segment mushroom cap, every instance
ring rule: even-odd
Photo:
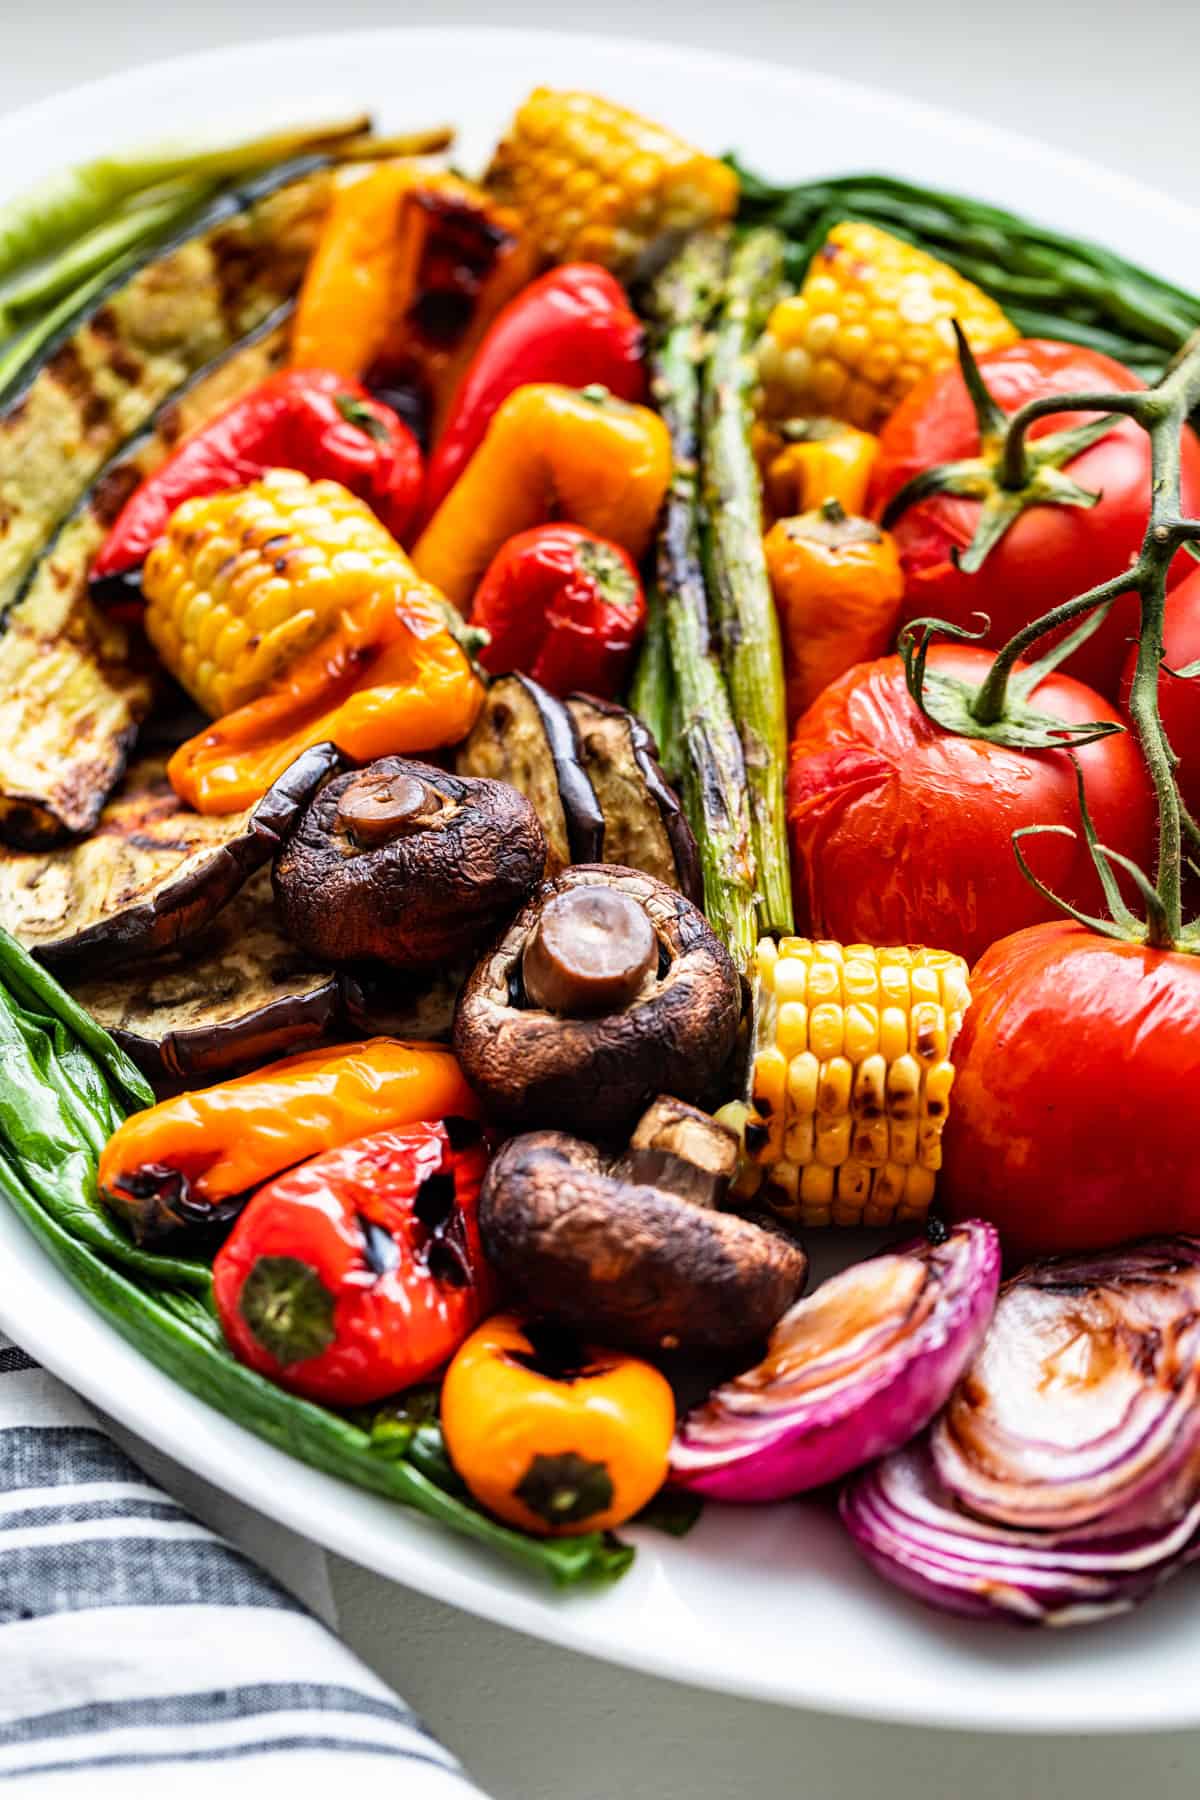
[[[488,1259],[531,1311],[602,1341],[643,1349],[689,1347],[734,1348],[761,1340],[804,1290],[808,1261],[802,1248],[788,1237],[735,1215],[704,1207],[649,1183],[628,1181],[608,1168],[593,1145],[558,1132],[539,1130],[510,1140],[490,1163],[480,1198],[480,1226]]]
[[[542,885],[471,974],[459,996],[452,1043],[466,1076],[494,1116],[518,1125],[539,1125],[555,1119],[601,1135],[628,1129],[657,1094],[666,1091],[685,1101],[704,1102],[713,1088],[735,1045],[741,1006],[740,984],[728,953],[698,909],[670,886],[644,874],[618,865],[575,865]],[[566,1017],[526,1005],[520,971],[525,946],[547,902],[575,887],[599,884],[611,886],[643,905],[660,945],[660,965],[628,1007],[592,1017]]]
[[[547,852],[541,826],[527,798],[502,782],[458,776],[430,765],[389,756],[329,781],[308,807],[275,865],[274,886],[282,924],[289,937],[311,954],[336,963],[374,960],[401,969],[429,968],[474,954],[522,902],[541,877]],[[403,798],[391,837],[381,807],[373,818],[369,796],[390,790]],[[353,825],[356,814],[364,828],[358,836]]]

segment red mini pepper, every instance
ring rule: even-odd
[[[644,331],[621,285],[599,264],[575,263],[553,269],[522,291],[501,313],[490,328],[454,396],[447,421],[430,461],[424,513],[431,516],[479,445],[497,408],[516,388],[529,384],[555,383],[572,387],[603,386],[619,399],[637,403],[645,398],[646,380],[643,362]]]
[[[636,567],[624,548],[572,524],[547,524],[513,536],[496,555],[475,592],[471,620],[489,631],[490,641],[479,653],[479,661],[494,675],[516,670],[529,675],[557,695],[582,689],[608,699],[616,696],[624,685],[631,660],[644,629],[646,605]]]
[[[369,1404],[422,1380],[444,1364],[489,1310],[494,1292],[478,1236],[477,1199],[487,1160],[477,1125],[458,1119],[383,1130],[315,1158],[272,1181],[251,1200],[214,1262],[214,1298],[225,1335],[238,1358],[295,1393],[334,1405]]]
[[[138,487],[123,507],[91,568],[92,581],[103,581],[137,568],[164,531],[171,514],[183,501],[247,485],[275,467],[293,468],[313,479],[335,479],[367,502],[397,539],[406,535],[419,505],[423,475],[421,452],[414,436],[391,408],[373,400],[361,385],[326,369],[289,369],[270,378],[192,434]]]

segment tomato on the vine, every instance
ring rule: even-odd
[[[1185,680],[1167,671],[1178,671],[1200,660],[1200,567],[1168,597],[1164,622],[1164,671],[1159,675],[1158,696],[1160,715],[1168,738],[1179,761],[1177,776],[1183,800],[1193,817],[1200,818],[1200,676]],[[1121,688],[1122,706],[1127,710],[1137,653],[1136,645],[1131,648],[1123,672]]]
[[[944,1138],[939,1190],[954,1220],[979,1215],[994,1222],[1012,1259],[1102,1247],[1147,1234],[1200,1232],[1200,1157],[1196,1155],[1195,1098],[1200,1088],[1200,956],[1111,939],[1073,923],[1059,921],[1017,933],[990,948],[972,974],[972,1002],[953,1054],[958,1073]]]
[[[921,712],[908,691],[902,659],[898,655],[857,666],[828,688],[796,725],[789,759],[788,808],[797,912],[805,928],[844,942],[923,943],[955,951],[972,961],[999,937],[1055,915],[1054,907],[1024,879],[1013,852],[1012,832],[1029,825],[1067,825],[1076,835],[1051,834],[1025,839],[1024,854],[1040,881],[1080,909],[1095,912],[1102,904],[1101,890],[1083,836],[1074,763],[1066,750],[1021,750],[948,731]],[[1116,733],[1075,749],[1091,816],[1101,842],[1145,865],[1152,853],[1155,826],[1152,789],[1139,749],[1129,733]],[[1069,723],[1116,720],[1117,715],[1098,695],[1071,678],[1054,672],[1037,684],[1031,700],[1039,709]],[[945,643],[929,651],[928,670],[979,686],[995,661],[991,651]]]
[[[985,642],[998,648],[1029,622],[1126,569],[1139,554],[1149,518],[1151,475],[1150,438],[1137,421],[1120,418],[1099,440],[1062,466],[1074,484],[1099,498],[1093,506],[1033,503],[1010,525],[974,573],[964,571],[957,561],[972,543],[981,512],[980,499],[940,492],[914,503],[891,522],[905,575],[904,621],[931,615],[971,629],[981,613],[991,622]],[[907,482],[933,467],[980,455],[981,441],[976,412],[959,366],[925,379],[902,402],[884,427],[872,488],[872,508],[880,517]],[[1026,340],[981,356],[977,361],[987,389],[1003,412],[1011,414],[1030,400],[1058,393],[1139,390],[1144,384],[1128,368],[1099,352],[1050,340]],[[1115,602],[1107,619],[1064,665],[1071,673],[1113,699],[1127,645],[1137,629],[1138,602],[1132,595]],[[1200,440],[1185,427],[1182,460],[1182,502],[1188,516],[1200,513]],[[1095,419],[1095,414],[1058,413],[1034,422],[1027,435],[1028,444]],[[1182,551],[1170,570],[1172,582],[1182,580],[1191,564]],[[1038,647],[1041,654],[1054,640],[1048,637]]]

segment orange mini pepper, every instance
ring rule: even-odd
[[[479,1107],[451,1052],[437,1045],[376,1038],[337,1047],[311,1050],[216,1086],[184,1093],[129,1117],[111,1137],[100,1157],[98,1186],[105,1203],[128,1222],[138,1242],[152,1241],[181,1229],[226,1220],[240,1210],[244,1197],[283,1170],[324,1151],[388,1127],[455,1117],[475,1118]]]
[[[791,726],[829,684],[856,664],[886,654],[896,631],[905,582],[893,538],[867,519],[848,516],[837,501],[831,499],[821,509],[778,521],[767,534],[764,547],[784,644],[788,721]]]
[[[572,1335],[548,1326],[524,1324],[513,1315],[498,1315],[483,1323],[462,1345],[447,1369],[441,1393],[441,1422],[447,1450],[456,1469],[477,1501],[495,1516],[534,1534],[564,1536],[616,1527],[640,1511],[664,1483],[675,1424],[675,1405],[670,1383],[650,1363],[628,1354],[576,1343]]]
[[[765,475],[766,501],[774,518],[793,516],[818,509],[829,501],[837,501],[848,515],[864,514],[872,472],[879,452],[879,438],[837,420],[815,419],[790,421],[777,428],[780,446],[768,460]]]
[[[647,407],[616,400],[603,388],[574,389],[556,384],[532,384],[515,389],[498,407],[480,446],[416,543],[412,557],[418,571],[458,605],[465,607],[495,554],[509,538],[553,519],[565,520],[621,545],[636,562],[647,548],[673,471],[670,437],[662,418]]]
[[[414,177],[411,163],[391,160],[366,171],[357,171],[336,185],[299,295],[292,331],[291,360],[296,366],[329,368],[344,377],[358,379],[370,368],[384,346],[395,313],[403,201]]]

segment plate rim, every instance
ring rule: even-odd
[[[677,1668],[665,1665],[661,1647],[641,1644],[635,1631],[619,1646],[589,1629],[589,1595],[561,1595],[485,1562],[477,1570],[432,1523],[305,1464],[188,1392],[151,1362],[88,1304],[19,1217],[0,1208],[0,1243],[22,1244],[16,1260],[33,1275],[36,1304],[26,1309],[11,1277],[0,1285],[0,1325],[63,1381],[144,1438],[147,1419],[111,1371],[134,1371],[133,1390],[157,1390],[166,1415],[178,1421],[164,1450],[246,1504],[379,1575],[542,1641],[686,1685],[803,1710],[926,1727],[1056,1735],[1081,1731],[1138,1734],[1200,1725],[1200,1693],[1185,1702],[1186,1683],[1158,1695],[1156,1710],[1108,1706],[1100,1720],[1081,1708],[1047,1720],[1006,1699],[1000,1712],[975,1700],[988,1684],[977,1669],[956,1689],[951,1709],[944,1694],[923,1704],[893,1702],[886,1691],[803,1692],[796,1682],[685,1657]],[[261,61],[283,52],[302,61],[351,43],[374,55],[420,45],[432,51],[469,43],[476,57],[490,45],[528,54],[534,68],[538,52],[617,53],[712,81],[719,75],[771,89],[870,107],[899,125],[909,122],[979,146],[987,154],[1020,158],[1162,221],[1168,263],[1173,225],[1200,244],[1200,208],[1076,153],[1041,143],[1036,137],[839,75],[769,64],[756,58],[618,34],[484,27],[397,26],[262,38],[139,64],[28,103],[0,119],[0,145],[52,142],[56,122],[75,112],[110,112],[113,99],[128,107],[146,86],[242,61]],[[406,1567],[385,1572],[353,1541],[354,1517],[364,1506],[384,1508]],[[79,1322],[104,1340],[104,1359],[94,1364],[69,1354],[70,1334],[55,1335],[55,1319]],[[649,1565],[670,1541],[642,1538],[638,1557]],[[329,1494],[315,1521],[305,1510],[305,1494]],[[1037,1664],[1030,1658],[1030,1680],[1038,1680]]]

